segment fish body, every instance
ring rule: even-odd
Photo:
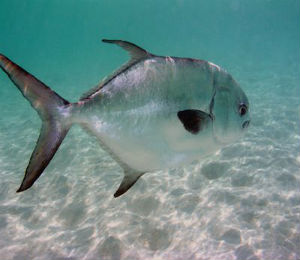
[[[118,40],[104,40],[104,42],[116,44],[128,51],[131,57],[130,61],[106,79],[75,103],[69,103],[21,68],[9,60],[4,56],[0,56],[0,65],[38,112],[43,122],[41,134],[31,158],[22,184],[19,191],[29,188],[40,175],[51,159],[71,126],[76,123],[97,137],[101,145],[119,164],[124,170],[125,177],[115,195],[119,196],[128,190],[144,173],[183,165],[216,151],[224,145],[237,139],[244,133],[250,122],[248,99],[233,77],[218,66],[207,61],[187,58],[156,56],[131,43]],[[49,92],[53,97],[44,94]],[[46,159],[46,163],[40,163]]]

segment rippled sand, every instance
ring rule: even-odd
[[[251,102],[252,122],[248,132],[244,138],[206,159],[183,168],[164,171],[144,175],[130,191],[118,199],[113,198],[113,194],[117,188],[122,178],[121,168],[98,146],[95,140],[78,127],[72,128],[59,151],[43,175],[30,190],[19,194],[14,193],[23,178],[23,173],[37,137],[40,124],[38,117],[18,93],[4,90],[2,96],[9,95],[6,103],[0,104],[4,112],[0,120],[0,251],[1,259],[32,259],[36,260],[49,259],[129,259],[235,259],[239,260],[274,259],[278,260],[299,259],[300,229],[300,180],[299,77],[296,62],[287,73],[280,73],[280,69],[263,71],[250,64],[250,72],[245,72],[239,67],[233,67],[231,72],[242,85]],[[9,81],[5,87],[11,88]]]

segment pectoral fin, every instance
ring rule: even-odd
[[[207,127],[212,123],[212,117],[207,113],[200,110],[190,109],[191,110],[186,110],[180,111],[176,114],[186,130],[192,134],[196,134],[203,130]]]
[[[115,192],[114,197],[118,197],[120,196],[129,190],[137,181],[144,173],[138,172],[125,171],[124,173],[124,177],[117,191]]]

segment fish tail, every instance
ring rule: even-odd
[[[39,80],[3,55],[0,54],[0,68],[4,71],[19,90],[37,112],[42,120],[42,124],[39,137],[28,164],[22,183],[17,192],[21,192],[31,187],[43,172],[53,157],[71,127],[70,112],[71,104],[56,93]]]

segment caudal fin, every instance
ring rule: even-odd
[[[25,98],[29,101],[31,105],[38,113],[42,121],[42,125],[40,135],[36,144],[36,146],[32,154],[21,185],[17,192],[20,192],[30,188],[42,173],[49,163],[65,137],[71,125],[68,121],[68,108],[70,103],[61,97],[40,81],[13,62],[6,57],[0,54],[0,67],[8,76],[20,91]]]

